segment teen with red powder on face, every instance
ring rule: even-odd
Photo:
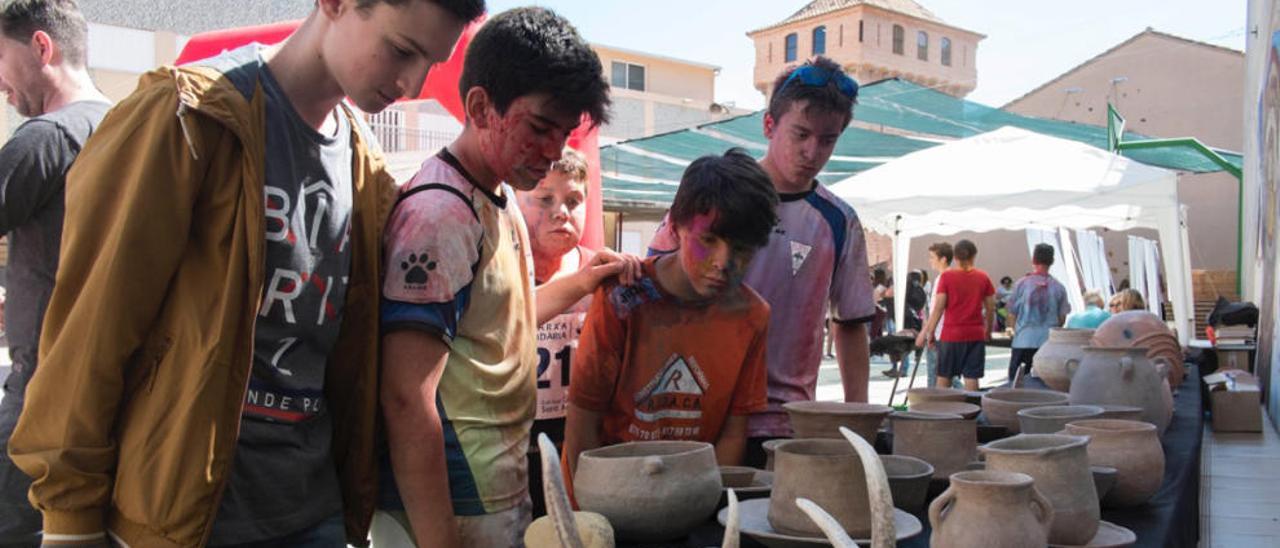
[[[595,123],[607,123],[608,90],[597,55],[565,19],[543,8],[519,8],[494,16],[477,33],[469,47],[460,84],[467,121],[459,138],[424,163],[412,181],[403,187],[384,232],[386,264],[381,315],[383,338],[381,401],[387,428],[388,456],[382,469],[379,509],[373,524],[373,544],[394,547],[406,531],[420,546],[518,546],[531,517],[526,460],[536,401],[536,328],[594,290],[601,280],[627,269],[616,254],[600,252],[584,268],[537,288],[535,300],[530,240],[512,190],[533,190],[559,158],[568,136],[586,114]]]
[[[685,172],[668,217],[681,244],[678,252],[646,259],[640,281],[630,287],[608,282],[596,290],[573,363],[564,452],[569,478],[574,473],[580,451],[630,441],[693,440],[713,443],[719,464],[740,465],[745,452],[747,416],[766,408],[765,343],[770,306],[753,290],[740,282],[756,250],[765,245],[776,222],[778,199],[764,170],[748,154],[736,149],[720,157],[710,156],[695,160]]]
[[[585,155],[571,148],[565,148],[559,161],[552,164],[550,173],[532,190],[516,192],[516,198],[529,233],[534,266],[534,281],[537,286],[572,275],[591,262],[595,252],[579,244],[585,222],[588,167]],[[591,300],[587,295],[563,313],[540,325],[537,334],[537,405],[531,438],[535,440],[544,432],[559,449],[563,441],[571,361]],[[546,513],[542,487],[541,458],[536,443],[531,443],[529,454],[529,487],[535,519]]]

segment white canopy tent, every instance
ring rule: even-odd
[[[1010,126],[909,154],[835,184],[831,190],[854,206],[865,228],[890,235],[894,239],[893,266],[895,295],[905,295],[909,247],[912,239],[925,234],[949,235],[964,231],[976,231],[1104,227],[1115,230],[1150,227],[1159,233],[1168,288],[1180,343],[1188,345],[1193,334],[1193,309],[1185,209],[1178,203],[1175,172],[1150,166],[1079,142],[1051,137]],[[903,325],[904,299],[895,299],[897,325]]]

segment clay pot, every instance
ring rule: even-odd
[[[762,448],[766,454],[766,460],[765,471],[773,471],[775,466],[775,452],[777,446],[791,440],[784,438],[768,440],[762,443]]]
[[[1086,347],[1084,358],[1072,381],[1070,400],[1071,404],[1088,404],[1092,405],[1111,404],[1137,406],[1143,409],[1142,420],[1156,425],[1162,435],[1172,418],[1172,396],[1160,367],[1147,360],[1144,349],[1121,347]]]
[[[1105,466],[1091,465],[1090,468],[1093,476],[1095,488],[1097,492],[1099,500],[1103,500],[1106,496],[1115,485],[1118,471],[1113,467]]]
[[[807,536],[822,536],[824,532],[794,503],[797,498],[810,499],[831,514],[850,535],[860,538],[867,538],[871,532],[871,511],[864,469],[854,448],[844,439],[799,439],[785,442],[776,447],[775,482],[770,497],[768,520],[773,529],[784,534]]]
[[[990,424],[1007,428],[1009,432],[1015,434],[1020,432],[1020,425],[1017,415],[1018,411],[1027,408],[1067,404],[1068,397],[1066,393],[1048,390],[1012,388],[1008,389],[993,390],[983,395],[982,402],[983,413]]]
[[[825,401],[798,401],[784,404],[783,408],[788,412],[797,439],[823,438],[842,439],[838,430],[842,426],[849,428],[874,445],[877,432],[884,419],[893,409],[888,406],[864,403]]]
[[[1146,311],[1136,310],[1114,314],[1097,328],[1092,339],[1092,346],[1115,347],[1135,347],[1147,349],[1146,356],[1154,362],[1164,362],[1168,363],[1167,379],[1171,389],[1176,389],[1181,383],[1185,375],[1182,348],[1176,336],[1158,316]]]
[[[950,414],[959,415],[967,419],[975,418],[980,413],[981,409],[979,406],[965,402],[939,401],[928,401],[910,406],[911,411],[936,414]]]
[[[1117,470],[1116,483],[1103,501],[1104,506],[1133,506],[1145,503],[1162,485],[1165,468],[1164,453],[1154,426],[1146,422],[1107,419],[1094,419],[1072,422],[1067,425],[1067,432],[1073,435],[1083,435],[1092,437],[1087,450],[1091,464],[1112,467]]]
[[[976,420],[963,418],[958,415],[931,414],[907,411],[890,414],[893,431],[893,454],[915,457],[925,461],[935,468],[934,477],[945,478],[960,470],[977,457],[977,431]]]
[[[909,407],[919,403],[930,401],[949,401],[964,402],[966,398],[966,394],[964,390],[953,388],[923,387],[908,389],[907,398]]]
[[[719,466],[722,487],[736,489],[749,487],[753,485],[757,469],[751,467],[741,466]]]
[[[1067,363],[1072,362],[1077,364],[1083,356],[1082,347],[1090,345],[1094,330],[1090,329],[1051,328],[1048,339],[1036,352],[1033,358],[1032,372],[1053,390],[1068,392],[1072,373]]]
[[[1057,433],[1064,429],[1065,425],[1071,421],[1095,418],[1099,418],[1104,411],[1102,407],[1089,405],[1063,405],[1028,408],[1022,409],[1017,414],[1020,426],[1022,432],[1032,434],[1048,434]]]
[[[625,443],[581,452],[574,480],[575,497],[581,510],[603,514],[612,524],[618,539],[639,542],[657,542],[686,536],[693,528],[707,520],[715,512],[722,485],[713,447],[709,443],[688,441],[653,441]]]
[[[1055,544],[1072,545],[1086,545],[1097,531],[1100,514],[1099,500],[1094,485],[1086,446],[1089,442],[1089,437],[1052,434],[1024,434],[986,444],[979,449],[986,456],[987,470],[1023,473],[1034,478],[1036,489],[1053,503],[1054,515],[1048,541]]]
[[[1015,548],[1046,546],[1053,513],[1051,503],[1033,485],[1033,477],[1020,473],[985,471],[971,471],[952,474],[950,487],[932,502],[929,508],[929,519],[932,529],[929,545],[936,548]]]
[[[898,508],[911,513],[917,513],[923,510],[929,486],[934,474],[934,467],[923,460],[912,457],[900,455],[880,455],[880,459],[887,476],[894,504]]]
[[[1110,419],[1133,420],[1138,421],[1142,420],[1143,408],[1135,406],[1108,404],[1096,405],[1104,410],[1100,416],[1093,418],[1102,419]]]

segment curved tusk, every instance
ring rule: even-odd
[[[736,494],[733,489],[727,489],[728,503],[728,513],[725,528],[725,533],[721,548],[739,548],[740,544],[739,519],[739,506]]]
[[[548,513],[555,526],[562,548],[585,548],[582,540],[579,535],[573,511],[568,499],[558,452],[545,433],[538,435],[538,442],[541,458],[544,494]]]
[[[858,545],[846,532],[836,519],[811,500],[802,497],[796,499],[795,503],[823,532],[834,548],[854,548]]]
[[[841,434],[852,444],[862,463],[867,483],[867,489],[871,513],[872,539],[871,548],[893,548],[896,544],[896,533],[894,519],[894,507],[886,473],[879,457],[872,446],[864,439],[845,427],[840,427]]]

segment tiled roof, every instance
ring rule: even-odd
[[[188,36],[207,31],[263,24],[306,17],[314,7],[314,0],[79,0],[80,7],[89,22],[152,31],[169,31]]]
[[[947,24],[934,14],[913,0],[813,0],[792,15],[783,20],[752,32],[766,30],[815,17],[861,4],[873,6],[925,20]]]

